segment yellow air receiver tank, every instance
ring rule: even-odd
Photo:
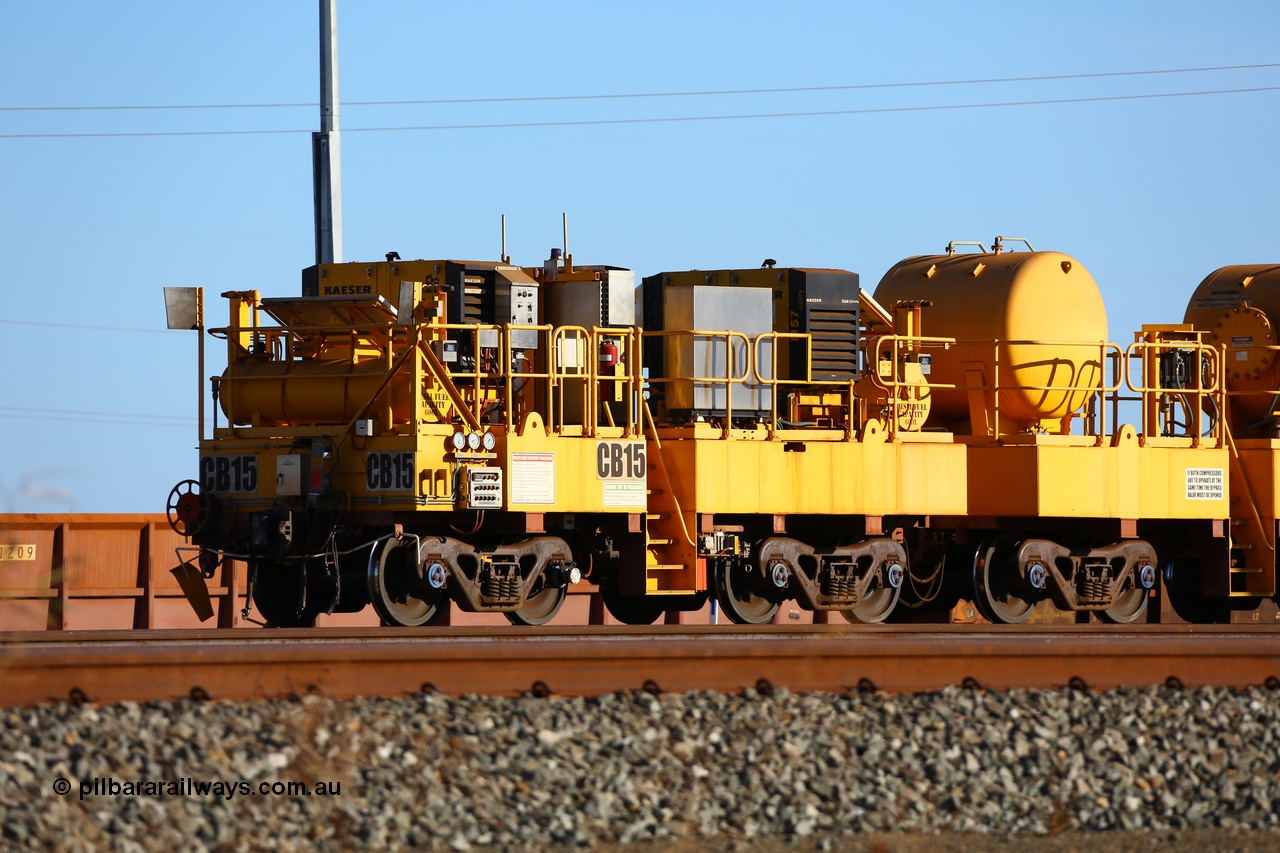
[[[222,378],[221,407],[230,424],[264,426],[328,425],[346,423],[357,416],[384,384],[389,371],[384,359],[370,359],[357,363],[348,360],[316,361],[307,360],[279,361],[244,359],[228,367]],[[390,405],[396,422],[408,422],[412,404],[409,375],[403,372],[389,383]]]
[[[929,380],[933,387],[930,424],[962,434],[1011,434],[1032,429],[1062,434],[1070,431],[1070,417],[1084,405],[1090,389],[1101,384],[1103,355],[1107,332],[1106,310],[1096,283],[1087,270],[1070,256],[1055,252],[1003,252],[998,239],[995,253],[924,255],[903,260],[887,272],[876,289],[875,300],[888,308],[903,300],[932,302],[923,315],[923,328],[931,336],[953,337],[958,344],[947,349],[934,349]],[[953,389],[936,388],[938,384],[958,386]]]
[[[1243,428],[1251,423],[1280,414],[1276,392],[1280,378],[1277,373],[1277,351],[1266,348],[1279,345],[1275,325],[1280,316],[1280,264],[1236,265],[1220,268],[1206,277],[1192,294],[1183,321],[1206,333],[1204,342],[1215,347],[1226,347],[1225,378],[1229,391],[1238,392],[1229,398],[1238,437],[1246,437]]]

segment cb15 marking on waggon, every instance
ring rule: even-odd
[[[252,493],[257,491],[258,481],[258,472],[257,457],[253,455],[205,455],[200,458],[200,481],[202,490],[215,493]]]
[[[370,491],[408,491],[413,489],[414,454],[411,450],[403,452],[371,452],[367,454],[366,471],[366,488]]]
[[[597,475],[599,479],[622,479],[635,480],[644,479],[647,474],[645,445],[644,441],[599,441],[597,445],[596,455],[597,467]]]

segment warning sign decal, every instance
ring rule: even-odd
[[[1224,496],[1224,472],[1222,468],[1186,468],[1186,500],[1222,500]]]

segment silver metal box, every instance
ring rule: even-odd
[[[587,267],[600,275],[600,281],[545,281],[547,322],[556,326],[580,326],[589,330],[592,326],[627,327],[635,325],[635,308],[633,296],[635,285],[635,274],[633,270],[603,267]]]
[[[496,293],[497,322],[504,324],[538,326],[538,283],[530,281],[512,281],[508,288],[499,288]],[[539,345],[537,330],[524,329],[511,331],[511,345],[513,349],[533,349]]]
[[[723,335],[675,335],[667,338],[665,344],[665,371],[668,378],[689,380],[667,383],[667,409],[674,411],[686,411],[695,415],[724,416],[727,402],[731,402],[733,417],[763,414],[770,409],[770,387],[755,382],[751,367],[751,344],[757,335],[773,331],[772,292],[769,288],[706,286],[668,286],[664,292],[664,327],[667,331],[694,330],[709,332],[733,330],[745,336],[728,339]],[[764,341],[758,349],[760,377],[772,377],[772,341]],[[732,396],[727,396],[724,380],[730,373],[744,381],[731,384]]]

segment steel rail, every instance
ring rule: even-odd
[[[103,702],[194,697],[247,700],[317,692],[336,698],[370,695],[399,696],[431,688],[445,693],[595,695],[624,689],[737,691],[750,687],[812,691],[875,690],[915,693],[959,684],[989,689],[1171,685],[1233,687],[1263,684],[1280,687],[1280,626],[1127,626],[1101,633],[1084,626],[864,626],[821,625],[798,627],[673,626],[652,628],[493,629],[323,630],[44,632],[0,634],[0,706],[22,706],[60,700]]]

